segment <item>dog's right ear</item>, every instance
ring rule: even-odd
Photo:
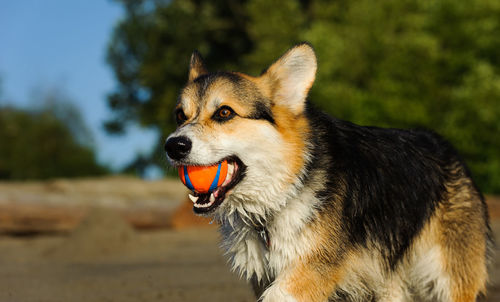
[[[200,53],[196,50],[194,50],[191,56],[189,70],[189,82],[193,81],[194,80],[198,77],[209,72],[207,70],[206,68],[202,57]]]
[[[274,103],[288,108],[293,114],[301,114],[305,108],[306,98],[309,90],[314,82],[317,68],[317,60],[313,48],[307,43],[302,43],[293,47],[289,50],[266,70],[260,77],[266,85],[271,94],[272,99]]]

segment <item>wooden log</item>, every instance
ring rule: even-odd
[[[0,233],[15,234],[22,234],[56,232],[67,232],[73,230],[82,220],[91,208],[102,208],[109,209],[118,213],[135,228],[144,229],[167,228],[171,226],[171,216],[186,195],[184,186],[177,180],[144,181],[136,178],[119,176],[68,180],[62,179],[43,181],[17,182],[0,182]]]
[[[30,204],[11,203],[7,204],[0,204],[0,233],[17,234],[43,233],[52,232],[66,232],[75,228],[85,215],[86,211],[80,207],[69,207],[35,204]]]
[[[91,207],[75,207],[56,205],[18,204],[10,203],[12,204],[0,204],[0,234],[7,234],[21,235],[30,234],[68,232],[76,228],[89,212]],[[148,229],[171,228],[171,221],[172,211],[168,209],[156,208],[106,208],[118,213],[132,226],[137,229]]]
[[[84,219],[92,206],[66,206],[59,204],[21,203],[10,202],[0,204],[0,234],[30,234],[43,233],[66,232],[72,231]],[[117,208],[109,207],[107,208],[119,213],[130,225],[137,229],[151,229],[168,228],[181,229],[193,227],[214,227],[216,224],[209,224],[210,219],[196,216],[192,211],[192,203],[186,200],[179,205],[175,210],[170,207],[145,207],[137,206]],[[500,219],[500,198],[496,197],[488,196],[487,201],[491,220]]]

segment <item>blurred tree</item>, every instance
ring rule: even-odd
[[[3,86],[2,77],[0,77],[0,105],[1,105],[3,94]]]
[[[150,159],[143,155],[139,155],[123,169],[121,173],[136,175],[143,179],[147,178],[146,177],[147,170],[152,164]]]
[[[92,134],[90,130],[85,123],[79,109],[74,105],[75,103],[62,87],[52,88],[47,89],[42,87],[37,87],[32,93],[32,99],[36,100],[31,107],[34,111],[45,112],[53,116],[58,120],[67,128],[72,135],[75,141],[79,144],[88,147],[93,148],[95,144]]]
[[[310,41],[316,50],[319,61],[317,80],[311,92],[311,100],[334,116],[361,124],[391,127],[425,127],[437,131],[452,141],[468,162],[479,185],[484,191],[500,193],[500,118],[500,92],[499,88],[500,70],[500,2],[496,0],[453,1],[347,0],[248,0],[244,1],[224,0],[211,1],[191,0],[116,0],[126,8],[126,17],[116,27],[109,45],[108,58],[118,80],[118,87],[107,99],[115,114],[107,125],[111,132],[123,132],[128,122],[138,122],[143,126],[157,127],[164,138],[174,127],[171,111],[179,90],[186,82],[189,57],[193,49],[198,49],[206,58],[210,69],[236,69],[255,75],[294,43],[304,40]],[[155,161],[162,156],[156,154],[150,157]]]
[[[96,163],[95,154],[87,139],[88,132],[77,109],[69,103],[53,95],[46,95],[45,104],[39,108],[32,110],[23,110],[7,106],[0,106],[0,179],[9,180],[43,179],[58,177],[70,177],[100,175],[107,173],[108,169]]]

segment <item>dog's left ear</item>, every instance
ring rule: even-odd
[[[271,94],[274,103],[288,107],[293,114],[300,114],[303,112],[307,95],[315,79],[317,64],[316,56],[312,47],[308,43],[303,43],[295,46],[289,50],[267,69],[261,77],[269,87]]]
[[[200,53],[196,50],[194,50],[191,56],[189,70],[189,82],[193,81],[194,80],[198,77],[204,74],[208,73],[208,71],[205,66],[204,61]]]

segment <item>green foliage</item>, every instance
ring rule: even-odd
[[[68,126],[55,116],[53,109],[47,109],[31,112],[10,107],[0,107],[0,180],[44,179],[58,177],[71,177],[97,175],[105,174],[108,170],[96,163],[94,153],[90,146],[85,146],[78,142]]]
[[[183,0],[162,1],[148,0],[121,0],[127,11],[127,17],[116,26],[109,48],[108,59],[115,72],[120,85],[109,98],[109,103],[115,114],[110,129],[121,130],[127,122],[139,121],[143,126],[157,126],[164,137],[174,128],[171,112],[179,90],[186,81],[189,57],[193,49],[197,49],[205,56],[211,69],[236,69],[256,75],[294,43],[305,40],[311,42],[317,52],[319,63],[317,79],[310,95],[311,100],[334,116],[361,124],[389,127],[423,127],[432,129],[449,139],[466,159],[480,187],[487,192],[500,193],[500,74],[500,3],[496,0],[477,0],[465,1],[443,0],[434,1],[384,0],[377,1],[363,0],[268,1],[260,0],[234,1],[229,0],[207,1]]]
[[[79,110],[75,105],[70,96],[68,96],[62,88],[54,88],[52,89],[34,89],[32,98],[37,102],[32,106],[31,106],[34,111],[46,113],[53,116],[63,124],[69,131],[73,137],[73,138],[78,144],[92,148],[94,144],[92,133],[87,127]]]

